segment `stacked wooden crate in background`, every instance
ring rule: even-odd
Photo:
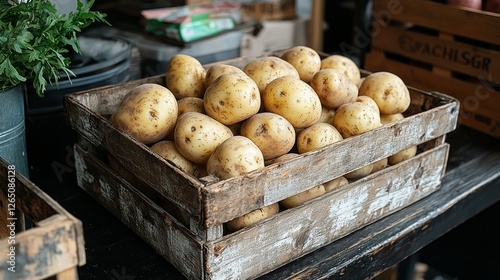
[[[500,137],[500,27],[500,14],[458,7],[430,1],[410,1],[374,0],[372,14],[372,36],[371,49],[366,58],[364,68],[372,72],[385,70],[398,74],[407,84],[428,91],[438,91],[456,97],[461,103],[459,123],[496,137]]]

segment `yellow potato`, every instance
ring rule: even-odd
[[[322,107],[320,99],[312,87],[303,81],[296,77],[290,76],[284,76],[275,79],[267,85],[262,95],[263,104],[266,111],[275,113],[281,115],[286,119],[296,128],[304,128],[316,123],[320,119],[322,111]]]
[[[282,59],[288,62],[295,67],[299,74],[300,79],[309,84],[314,74],[320,70],[321,64],[321,58],[319,54],[313,49],[309,47],[305,46],[296,46],[286,50],[281,56]]]
[[[394,165],[415,156],[417,152],[417,147],[416,145],[402,150],[388,157],[388,162],[390,165]]]
[[[174,141],[179,152],[186,158],[196,164],[204,165],[217,146],[227,139],[233,136],[232,131],[226,126],[212,118],[204,114],[197,112],[185,112],[178,120],[174,130]]]
[[[361,78],[360,70],[356,63],[348,57],[341,55],[330,55],[330,56],[323,58],[321,62],[321,69],[332,68],[330,69],[335,69],[344,74],[356,85],[358,85]]]
[[[373,129],[377,128],[381,126],[379,113],[373,107],[368,104],[364,102],[352,102],[341,105],[336,111],[333,120],[333,124],[341,134],[345,138],[360,134]]]
[[[384,158],[380,160],[373,163],[373,167],[371,173],[374,173],[383,169],[388,166],[388,158]]]
[[[195,166],[194,163],[185,158],[178,150],[173,141],[163,140],[158,142],[151,146],[151,150],[157,153],[162,157],[170,161],[182,170],[190,174],[194,174],[195,170]]]
[[[383,124],[387,124],[396,122],[401,120],[405,118],[404,117],[403,114],[399,113],[395,113],[397,114],[381,114],[380,119],[381,117],[381,123]]]
[[[325,189],[325,192],[330,192],[339,188],[344,185],[348,184],[348,180],[344,176],[340,176],[323,184]]]
[[[323,184],[319,185],[299,193],[287,198],[280,201],[279,200],[279,205],[284,208],[287,209],[295,207],[304,203],[325,194],[325,189]]]
[[[135,87],[130,90],[123,99],[116,110],[112,115],[110,119],[113,125],[135,138],[142,143],[149,144],[159,141],[166,137],[173,129],[176,123],[178,116],[178,106],[176,98],[170,90],[158,84],[147,83]]]
[[[274,203],[269,205],[250,212],[242,216],[227,222],[226,225],[229,231],[234,232],[263,220],[272,216],[279,213],[279,203]]]
[[[299,153],[303,153],[317,149],[339,141],[343,139],[342,135],[340,133],[333,125],[326,123],[321,123],[319,122],[303,129],[298,135],[297,138],[297,149]]]
[[[358,96],[355,101],[357,102],[361,102],[372,107],[372,108],[380,114],[380,111],[377,104],[371,97],[367,96]]]
[[[235,66],[223,63],[217,63],[208,68],[206,72],[205,83],[205,88],[209,88],[208,87],[215,79],[224,74],[233,73],[245,74],[242,69],[239,68]]]
[[[220,144],[210,156],[207,161],[206,166],[208,173],[217,177],[222,180],[234,177],[264,167],[264,158],[261,151],[251,140],[246,137],[237,135],[230,137]]]
[[[178,114],[180,117],[183,113],[188,112],[192,112],[192,111],[196,112],[205,113],[204,104],[204,102],[202,98],[196,97],[186,97],[182,98],[177,101],[178,105]]]
[[[358,88],[346,75],[335,69],[328,69],[321,69],[315,73],[310,82],[311,87],[313,88],[318,95],[324,107],[336,109],[343,104],[355,101],[355,100],[358,95]]]
[[[322,106],[322,112],[319,120],[318,121],[318,122],[322,122],[332,124],[333,122],[333,117],[335,113],[335,109],[329,108],[325,108],[327,107]]]
[[[175,54],[170,60],[167,66],[167,70],[165,78],[167,88],[171,90],[175,97],[179,99],[186,97],[197,97],[202,98],[205,90],[205,83],[206,71],[202,64],[194,57],[184,54]]]
[[[291,123],[283,117],[277,114],[269,112],[263,112],[256,114],[243,122],[240,129],[240,134],[252,140],[259,148],[262,152],[265,160],[272,159],[287,153],[294,147],[296,135],[293,127]]]
[[[246,64],[243,68],[244,72],[255,81],[261,93],[263,92],[268,83],[277,78],[282,76],[291,75],[299,79],[300,79],[299,73],[297,71],[291,64],[282,59],[278,57],[269,56],[255,59]]]
[[[371,97],[377,104],[380,110],[380,114],[396,114],[405,112],[408,108],[411,101],[411,97],[408,88],[400,77],[393,73],[383,71],[372,73],[365,78],[359,89],[359,95],[365,95]]]
[[[365,166],[350,172],[344,175],[345,178],[350,179],[358,179],[366,176],[372,173],[373,168],[373,164],[370,164]]]
[[[231,125],[244,120],[259,112],[261,105],[261,96],[256,83],[251,78],[244,74],[230,73],[219,76],[206,90],[204,97],[204,106],[206,114],[225,125]]]

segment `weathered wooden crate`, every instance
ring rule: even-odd
[[[429,1],[398,1],[396,6],[392,0],[374,0],[373,6],[371,51],[367,53],[364,68],[370,71],[390,71],[399,75],[407,84],[426,91],[438,91],[456,97],[461,103],[459,123],[495,137],[500,137],[500,112],[498,108],[500,101],[500,38],[498,31],[500,27],[500,14],[468,9]]]
[[[70,214],[50,197],[25,177],[16,172],[15,166],[7,164],[0,156],[0,182],[1,186],[0,205],[0,217],[2,221],[0,232],[0,279],[32,280],[41,279],[78,279],[77,267],[85,264],[86,260],[82,223]]]
[[[108,120],[109,115],[113,112],[129,89],[143,83],[156,83],[164,85],[164,75],[160,75],[117,85],[98,88],[65,96],[65,105],[71,126],[78,132],[80,139],[75,145],[75,160],[79,185],[133,230],[190,279],[249,279],[254,278],[330,243],[362,227],[394,212],[438,190],[445,171],[449,146],[445,141],[446,134],[456,128],[459,105],[457,99],[438,93],[430,93],[411,88],[412,104],[403,120],[304,154],[285,162],[273,164],[238,177],[220,181],[211,176],[197,178],[180,170],[154,153],[145,145],[116,129]],[[386,157],[413,145],[419,145],[419,153],[413,158],[355,181],[295,208],[284,210],[270,218],[233,233],[225,232],[224,223],[260,207],[271,204]],[[224,62],[241,67],[254,58],[246,57]],[[109,165],[116,161],[131,173],[116,172]]]

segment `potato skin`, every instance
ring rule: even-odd
[[[225,125],[231,125],[242,121],[259,112],[261,105],[261,96],[256,83],[251,78],[244,74],[232,73],[220,75],[206,90],[204,97],[204,107],[206,114]]]
[[[314,74],[320,70],[321,64],[321,58],[317,52],[313,49],[309,47],[305,46],[295,46],[285,51],[281,56],[282,59],[288,62],[293,65],[299,74],[300,79],[309,84]]]
[[[241,74],[245,74],[242,69],[232,65],[221,63],[217,63],[208,68],[206,72],[205,83],[205,88],[207,88],[220,76],[224,74],[235,73]]]
[[[322,111],[322,106],[319,97],[311,86],[298,78],[291,76],[284,76],[275,79],[268,84],[263,92],[262,99],[265,110],[271,112],[281,115],[291,123],[296,128],[304,128],[316,123],[320,119]]]
[[[162,157],[172,162],[179,168],[189,174],[194,174],[195,170],[195,164],[190,161],[183,156],[177,149],[173,141],[165,140],[157,142],[151,146],[151,150],[156,152]]]
[[[359,89],[359,96],[369,96],[376,102],[380,110],[380,114],[396,114],[405,112],[409,107],[411,100],[410,94],[408,88],[400,77],[393,73],[383,71],[372,73],[365,78]]]
[[[212,118],[204,114],[197,112],[186,112],[178,120],[174,130],[174,141],[179,152],[186,158],[196,164],[204,165],[217,146],[225,140],[233,136],[232,131],[226,126]]]
[[[203,99],[198,97],[185,97],[183,98],[182,98],[177,101],[178,105],[178,113],[179,117],[183,114],[187,112],[192,112],[190,111],[199,112],[205,114],[204,103]]]
[[[319,97],[323,106],[329,108],[335,109],[343,104],[355,101],[358,95],[358,88],[346,75],[335,69],[328,69],[321,69],[315,73],[310,82],[311,87],[315,90]]]
[[[361,102],[350,102],[342,105],[337,109],[333,118],[333,124],[341,134],[345,138],[360,134],[373,129],[377,128],[381,126],[380,119],[380,114],[371,106],[365,103]]]
[[[361,77],[359,68],[353,60],[345,56],[341,55],[331,55],[322,59],[321,64],[321,69],[325,69],[329,68],[331,69],[335,69],[347,76],[355,85],[359,84]]]
[[[170,60],[167,67],[167,71],[165,77],[166,85],[172,92],[177,99],[191,96],[192,97],[198,97],[202,98],[205,90],[205,83],[206,71],[200,62],[195,58],[189,55],[183,54],[175,54]]]
[[[227,139],[218,146],[210,156],[207,161],[206,166],[208,173],[217,177],[222,180],[228,179],[264,167],[264,158],[260,149],[249,139],[243,136],[237,135],[238,136],[233,136]]]
[[[302,204],[306,202],[322,195],[325,193],[325,188],[323,184],[319,185],[287,198],[280,201],[279,202],[280,206],[286,209],[292,208]]]
[[[154,143],[163,139],[173,130],[178,116],[178,105],[174,95],[169,89],[157,84],[148,83],[137,86],[129,91],[123,99],[117,109],[112,115],[110,120],[112,124],[143,143],[148,144]]]
[[[280,211],[278,203],[274,203],[267,206],[262,207],[227,222],[226,225],[229,231],[234,232],[248,226],[270,217],[276,214]]]
[[[278,57],[269,56],[255,59],[246,64],[243,68],[244,72],[255,81],[259,89],[260,93],[262,93],[269,82],[279,77],[290,75],[300,79],[299,74],[293,65],[282,59]]]
[[[290,122],[283,117],[277,114],[269,112],[263,112],[256,114],[243,122],[240,128],[240,134],[248,138],[257,145],[262,152],[265,160],[273,159],[289,152],[294,147],[296,138],[295,130]]]
[[[327,123],[323,123],[319,122],[308,127],[304,129],[298,134],[297,139],[297,149],[299,153],[303,153],[317,149],[325,146],[339,141],[343,139],[343,138],[339,131],[332,125]]]

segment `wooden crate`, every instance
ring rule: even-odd
[[[71,215],[50,197],[22,175],[16,173],[15,166],[7,164],[0,156],[0,182],[1,186],[0,207],[0,217],[2,221],[2,227],[0,227],[0,236],[2,245],[0,249],[0,279],[32,280],[41,279],[78,279],[77,266],[85,265],[86,259],[82,223]]]
[[[373,33],[370,52],[366,56],[364,68],[370,71],[390,71],[399,75],[408,84],[423,90],[441,92],[456,97],[461,104],[459,123],[496,137],[500,137],[500,112],[498,108],[500,101],[500,37],[497,32],[500,28],[500,14],[468,9],[429,1],[399,1],[395,7],[392,0],[374,0],[373,5],[372,27]]]
[[[412,104],[405,119],[304,154],[285,162],[271,165],[244,175],[220,181],[210,175],[199,179],[182,171],[154,153],[145,145],[116,129],[107,119],[131,87],[148,82],[164,84],[164,75],[159,75],[118,85],[102,87],[65,96],[65,106],[72,126],[81,138],[75,145],[75,158],[78,182],[80,186],[145,240],[189,279],[247,279],[254,278],[330,243],[356,230],[396,211],[438,190],[445,171],[449,147],[445,140],[446,133],[455,129],[458,116],[459,105],[456,99],[442,94],[426,92],[411,88]],[[372,174],[292,209],[284,210],[270,218],[233,233],[225,232],[224,223],[260,207],[274,203],[388,156],[413,145],[419,145],[419,153],[414,158]],[[254,58],[246,57],[224,62],[241,67]],[[116,161],[131,173],[117,172],[109,165]]]

